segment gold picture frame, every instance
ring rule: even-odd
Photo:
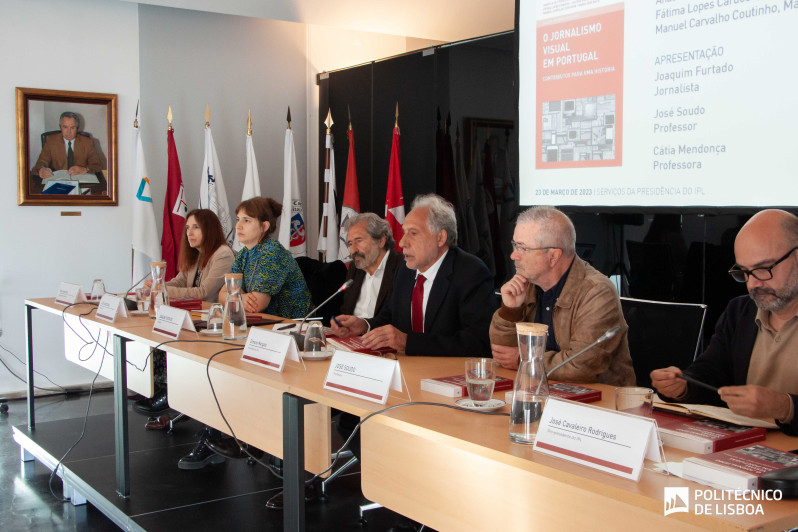
[[[118,206],[117,95],[113,94],[16,87],[16,99],[18,183],[18,205],[29,206],[53,205],[58,206]],[[75,147],[81,146],[77,157],[92,151],[92,160],[99,160],[100,170],[87,172],[79,181],[70,175],[67,182],[45,182],[40,175],[32,170],[40,158],[46,163],[52,148],[58,145],[57,138],[65,139],[60,130],[62,112],[71,112],[78,116],[78,134],[85,140],[77,139]],[[47,166],[55,166],[55,162]],[[52,168],[58,170],[66,168]]]

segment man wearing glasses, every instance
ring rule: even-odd
[[[511,258],[515,264],[517,274],[501,287],[502,306],[493,316],[490,328],[492,355],[504,368],[517,368],[519,360],[515,322],[534,322],[549,325],[544,364],[547,369],[554,367],[593,342],[611,327],[620,326],[620,332],[554,372],[552,379],[569,382],[596,382],[617,385],[634,385],[635,377],[627,340],[627,329],[617,292],[607,277],[575,255],[575,229],[570,219],[554,207],[529,208],[519,216],[513,235]]]
[[[798,434],[798,425],[795,414],[798,403],[798,298],[798,217],[781,210],[764,210],[753,216],[738,233],[734,246],[736,263],[728,272],[737,281],[746,283],[749,295],[732,299],[720,319],[707,349],[684,371],[675,367],[654,370],[651,374],[652,384],[663,398],[683,402],[728,406],[734,413],[757,418],[773,419],[787,434]],[[682,378],[683,374],[705,385],[689,383]]]

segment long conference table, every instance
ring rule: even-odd
[[[644,527],[655,530],[784,530],[798,526],[798,500],[761,501],[765,515],[742,516],[681,513],[664,516],[664,487],[709,488],[655,471],[648,461],[638,483],[532,451],[531,447],[509,442],[507,416],[487,416],[435,406],[410,405],[374,416],[362,425],[361,484],[366,498],[438,530],[618,529],[622,527]],[[215,355],[208,369],[219,403],[214,400],[206,371],[209,359],[227,346],[197,340],[202,336],[182,330],[179,341],[162,345],[167,354],[170,406],[221,431],[230,432],[220,415],[220,407],[238,438],[284,459],[284,530],[304,530],[304,470],[317,473],[326,468],[330,460],[330,408],[335,408],[363,418],[384,406],[322,388],[330,361],[307,361],[303,367],[289,361],[281,374],[241,360],[241,350]],[[122,496],[136,497],[130,492],[127,453],[127,385],[131,372],[146,373],[139,364],[127,365],[127,343],[153,347],[168,339],[152,332],[152,320],[146,317],[122,318],[112,324],[88,315],[83,319],[113,336],[117,480],[117,492]],[[392,391],[386,407],[413,401],[453,404],[453,399],[420,390],[420,379],[461,374],[463,358],[403,356],[397,355],[408,390],[403,394]],[[31,310],[38,309],[60,315],[65,307],[50,298],[25,300],[28,335],[29,430],[33,430],[33,357]],[[798,439],[770,430],[765,445],[784,450],[798,449]],[[604,395],[599,405],[612,409],[613,386],[593,384]],[[678,461],[692,454],[665,446],[667,461]],[[89,306],[79,305],[67,309],[66,314],[85,314]],[[514,379],[514,372],[500,369],[498,374]]]

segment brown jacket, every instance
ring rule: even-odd
[[[627,325],[624,319],[618,295],[608,278],[576,256],[553,313],[553,319],[555,336],[561,352],[547,351],[544,355],[544,364],[547,369],[555,366],[591,343],[613,326],[620,325],[621,329],[618,334],[593,348],[555,372],[552,376],[554,380],[577,383],[601,383],[615,385],[635,385],[635,377],[627,340]],[[536,313],[536,288],[530,282],[524,304],[518,308],[502,307],[494,313],[489,331],[491,343],[506,346],[517,346],[515,322],[520,321],[533,321]]]
[[[37,175],[39,170],[42,166],[49,168],[53,171],[60,170],[68,170],[67,165],[67,154],[63,135],[59,134],[52,134],[46,137],[45,144],[39,157],[36,163],[32,168],[32,172]],[[94,148],[93,139],[84,135],[78,134],[73,142],[74,165],[79,166],[86,167],[90,173],[95,173],[101,170],[102,166],[99,157]]]
[[[193,287],[197,267],[196,263],[187,271],[181,271],[171,280],[166,283],[169,297],[201,299],[210,302],[216,302],[220,290],[224,284],[224,274],[230,273],[235,256],[231,248],[226,244],[222,244],[213,254],[202,271],[199,286]]]

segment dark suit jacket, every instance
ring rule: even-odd
[[[684,372],[698,380],[717,387],[747,384],[747,376],[751,357],[758,331],[755,319],[758,308],[748,295],[743,295],[732,299],[721,316],[707,348]],[[665,400],[683,403],[693,403],[726,406],[717,393],[692,384],[687,383],[688,395],[678,400],[662,396]],[[783,432],[793,435],[798,434],[798,395],[790,394],[793,404],[795,414],[792,423],[779,425]]]
[[[491,352],[488,331],[492,314],[497,309],[492,276],[482,261],[473,255],[453,246],[448,252],[433,282],[425,311],[425,333],[412,332],[411,317],[411,301],[416,271],[401,265],[397,270],[394,280],[394,289],[389,304],[384,306],[379,314],[368,321],[372,329],[383,325],[390,324],[407,334],[406,355],[437,356],[468,356],[491,357]]]
[[[382,279],[373,315],[377,315],[388,300],[389,301],[392,293],[395,273],[398,267],[403,264],[403,255],[394,249],[388,250],[388,257]],[[351,315],[354,311],[366,275],[365,271],[355,267],[351,262],[347,273],[346,280],[353,280],[353,285],[344,292],[343,299],[339,313]]]
[[[46,137],[45,144],[39,157],[36,163],[32,169],[32,172],[37,175],[39,170],[42,166],[55,170],[67,170],[67,154],[63,136],[60,134],[53,134]],[[91,173],[96,173],[102,169],[102,164],[94,148],[93,141],[90,137],[78,134],[73,142],[74,165],[87,167]]]

